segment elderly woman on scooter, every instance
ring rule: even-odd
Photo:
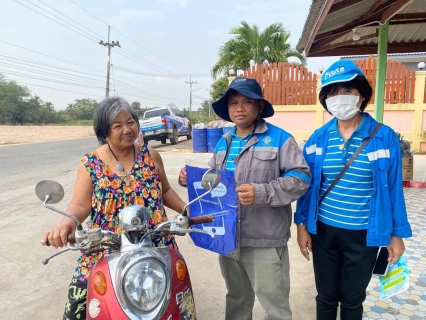
[[[168,181],[163,165],[162,159],[158,152],[143,144],[140,145],[135,141],[139,133],[139,124],[137,116],[130,106],[123,98],[111,97],[103,100],[99,105],[94,114],[94,130],[101,146],[97,150],[85,154],[78,169],[76,187],[73,197],[67,209],[68,213],[75,216],[81,221],[87,220],[88,228],[99,228],[121,234],[119,223],[118,213],[128,205],[141,205],[147,208],[151,217],[149,222],[153,228],[167,219],[163,204],[168,207],[178,212],[182,211],[185,204],[171,187]],[[88,255],[82,254],[78,261],[69,289],[69,298],[65,308],[64,319],[86,319],[86,294],[87,282],[91,268],[102,257],[112,252],[106,249],[100,253]],[[42,241],[44,243],[48,242],[56,248],[66,246],[68,242],[68,235],[74,234],[76,227],[75,220],[65,217],[57,227],[46,233]],[[156,246],[164,246],[177,247],[173,236],[155,239]]]

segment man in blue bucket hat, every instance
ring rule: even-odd
[[[239,203],[237,230],[237,247],[229,256],[219,255],[219,263],[227,288],[225,320],[251,320],[253,307],[256,295],[265,311],[265,319],[287,320],[292,318],[289,302],[290,281],[289,276],[289,258],[287,244],[289,238],[292,218],[291,203],[303,195],[307,190],[311,177],[308,167],[293,137],[284,130],[266,122],[264,118],[273,116],[274,110],[271,104],[263,98],[262,89],[257,80],[239,77],[232,81],[225,94],[212,105],[214,112],[221,118],[236,124],[233,130],[223,135],[216,145],[212,158],[209,163],[210,167],[234,171]],[[178,182],[186,187],[186,173],[183,167]]]

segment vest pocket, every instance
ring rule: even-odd
[[[277,156],[277,152],[253,152],[253,159],[250,171],[250,181],[257,183],[269,183],[270,181],[275,180],[275,163]]]
[[[276,158],[277,157],[277,153],[275,152],[253,152],[253,157],[259,160],[264,161],[272,160]]]

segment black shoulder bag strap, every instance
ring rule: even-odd
[[[361,152],[365,147],[371,140],[378,131],[383,124],[379,122],[370,134],[368,138],[363,141],[363,142],[356,151],[350,159],[344,166],[342,170],[330,186],[323,195],[320,200],[319,203],[321,203],[324,199],[330,192],[335,186],[347,171],[352,163],[353,163],[355,159]]]

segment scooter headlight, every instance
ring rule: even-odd
[[[131,305],[140,310],[147,312],[155,308],[161,301],[166,291],[167,285],[167,276],[162,264],[155,260],[149,259],[145,259],[131,266],[125,275],[123,284],[124,288],[124,293]]]

